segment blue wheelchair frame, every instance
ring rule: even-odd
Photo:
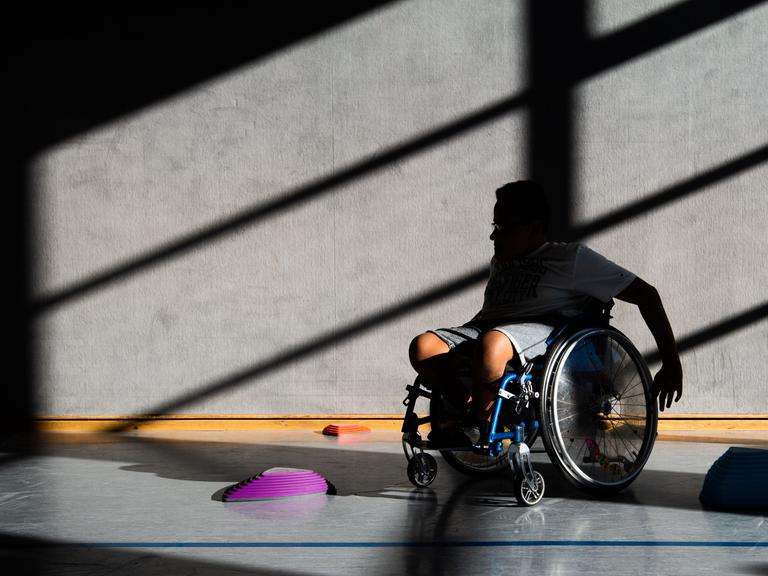
[[[430,421],[430,416],[419,418],[414,411],[415,402],[418,397],[433,398],[433,392],[423,389],[418,381],[407,387],[409,393],[403,403],[407,408],[402,428],[404,451],[409,462],[416,456],[416,450],[422,451],[431,449],[480,452],[492,458],[498,458],[503,452],[503,440],[511,440],[508,452],[510,462],[517,476],[526,481],[529,486],[535,486],[536,478],[530,458],[531,452],[545,452],[542,450],[532,451],[525,441],[526,433],[525,416],[536,411],[530,404],[539,397],[539,393],[533,390],[533,378],[530,372],[534,367],[533,363],[529,363],[523,372],[509,372],[502,378],[485,439],[481,438],[478,444],[472,447],[456,447],[436,446],[422,440],[417,427]],[[521,418],[511,431],[498,431],[503,406],[505,402],[515,402],[514,410]],[[520,393],[516,395],[510,392],[509,388],[516,383],[519,384]],[[538,418],[533,418],[533,430],[538,431],[539,423]],[[408,454],[408,446],[413,450],[413,454]]]

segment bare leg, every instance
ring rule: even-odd
[[[448,345],[434,333],[427,332],[416,337],[411,343],[409,350],[409,356],[411,364],[416,371],[424,378],[430,387],[434,387],[442,378],[449,365],[448,351],[450,350]]]
[[[486,422],[489,418],[492,407],[497,395],[500,381],[503,376],[507,363],[515,357],[516,353],[508,337],[501,332],[494,330],[490,330],[482,335],[478,342],[473,363],[473,380],[472,395],[473,399],[470,414],[472,419],[478,422]]]
[[[431,414],[433,418],[432,425],[433,429],[442,429],[450,427],[464,420],[469,399],[469,391],[464,388],[456,378],[456,360],[449,347],[445,342],[434,334],[429,332],[421,335],[413,340],[409,351],[411,362],[414,368],[421,376],[428,387],[445,399],[450,407],[460,411],[461,415],[448,416],[441,410]]]

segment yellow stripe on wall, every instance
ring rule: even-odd
[[[37,428],[42,431],[81,431],[96,432],[114,430],[195,430],[199,431],[254,430],[280,429],[289,430],[320,430],[330,423],[341,423],[356,424],[379,430],[400,430],[403,415],[387,414],[349,414],[345,415],[172,415],[138,416],[111,415],[97,416],[45,416],[36,418]],[[768,430],[768,414],[661,414],[659,424],[659,431],[698,430]]]

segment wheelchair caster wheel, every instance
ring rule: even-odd
[[[407,472],[410,482],[417,487],[425,487],[431,484],[437,475],[437,463],[434,457],[429,454],[421,452],[414,455],[412,459],[408,462]]]
[[[536,487],[531,487],[526,480],[524,475],[519,475],[515,477],[515,493],[519,506],[532,506],[540,502],[544,494],[545,488],[545,483],[543,477],[538,471],[533,471],[536,481]]]

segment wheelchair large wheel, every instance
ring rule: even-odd
[[[508,455],[509,440],[502,442],[502,450],[498,455],[493,457],[486,454],[475,453],[471,450],[440,450],[443,459],[454,469],[464,474],[472,476],[483,476],[495,474],[509,469],[510,465]],[[435,396],[430,403],[430,417],[433,423],[446,419],[457,419],[461,416],[441,396]],[[531,422],[527,428],[528,432],[525,440],[528,445],[532,445],[536,438],[538,432]]]
[[[542,433],[546,449],[553,463],[571,483],[588,491],[608,493],[618,491],[628,486],[638,475],[647,461],[655,441],[657,426],[657,412],[651,390],[651,376],[641,355],[627,337],[613,327],[582,330],[555,343],[548,354],[544,372],[541,400]]]

